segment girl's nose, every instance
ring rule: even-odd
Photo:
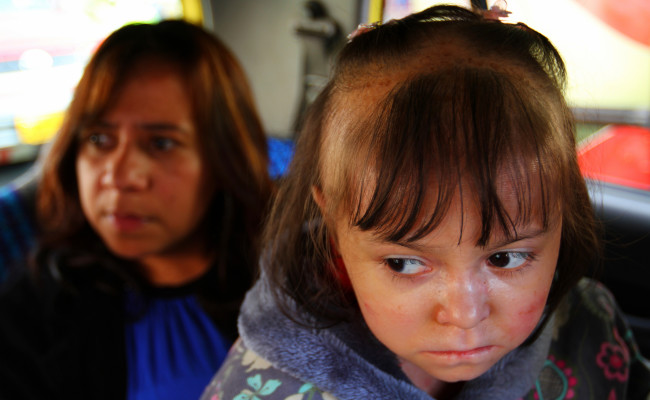
[[[475,327],[482,321],[488,317],[490,312],[490,307],[488,301],[488,292],[485,282],[475,277],[471,277],[466,274],[453,274],[444,281],[437,306],[434,310],[434,318],[439,324],[455,326],[462,329],[470,329]]]
[[[120,143],[105,159],[104,170],[101,179],[101,185],[108,187],[114,187],[120,190],[127,191],[134,191],[146,189],[148,187],[150,179],[149,163],[146,155],[141,152],[133,143]]]

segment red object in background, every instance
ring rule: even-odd
[[[636,126],[609,125],[595,134],[582,145],[578,152],[578,159],[582,173],[586,177],[602,181],[645,190],[650,190],[650,129]]]
[[[629,38],[634,40],[646,46],[650,46],[650,1],[646,0],[574,0],[604,22]]]

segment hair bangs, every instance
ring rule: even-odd
[[[436,229],[444,219],[453,200],[461,202],[461,211],[475,206],[482,221],[478,244],[486,245],[495,229],[508,238],[517,237],[517,228],[538,219],[545,230],[548,226],[550,207],[549,182],[553,174],[548,168],[550,161],[544,157],[550,130],[543,107],[529,100],[529,95],[521,92],[516,84],[499,72],[486,68],[456,68],[414,77],[397,86],[383,99],[375,111],[355,127],[352,135],[359,138],[355,153],[363,155],[353,160],[354,170],[349,178],[347,205],[351,212],[350,224],[362,230],[374,230],[382,239],[395,242],[416,241]]]

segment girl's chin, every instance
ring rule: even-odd
[[[469,363],[462,363],[453,365],[425,365],[421,367],[415,366],[412,363],[411,366],[403,365],[402,368],[409,378],[422,380],[439,381],[445,383],[451,383],[462,382],[472,380],[480,376],[489,370],[495,363],[481,363],[477,364]]]

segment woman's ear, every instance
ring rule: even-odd
[[[325,214],[325,209],[326,201],[324,195],[322,191],[319,187],[315,186],[312,186],[311,191],[312,197],[320,209],[322,214]]]

